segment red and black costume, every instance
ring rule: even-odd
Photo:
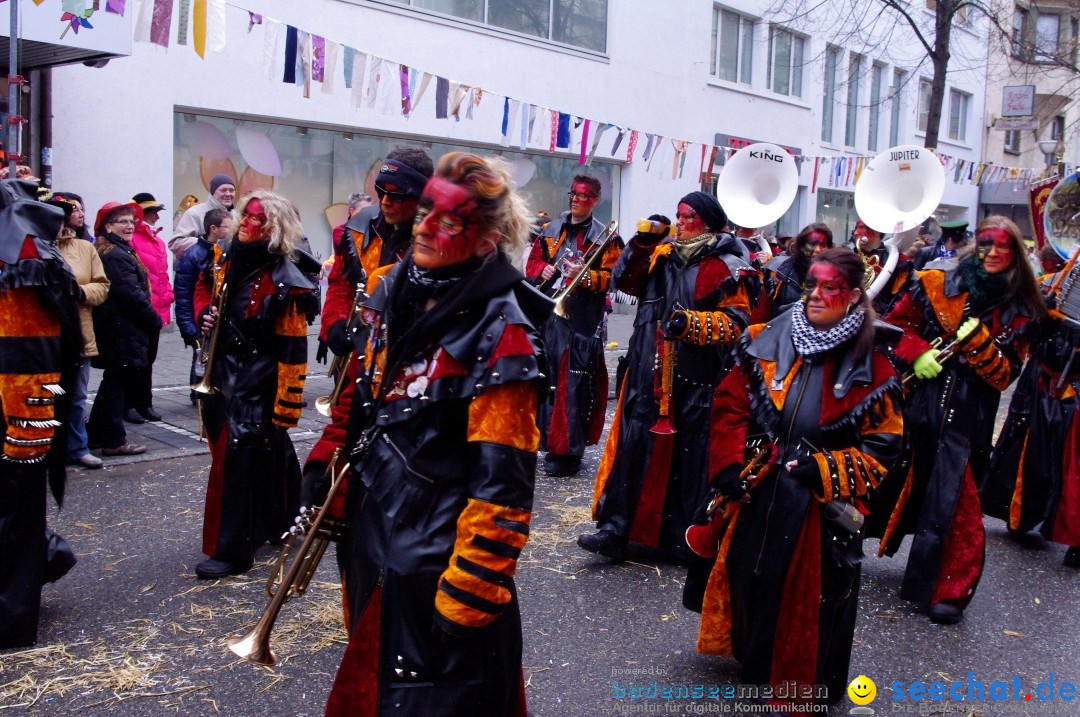
[[[425,284],[408,254],[400,264],[378,270],[368,285],[374,287],[360,309],[361,358],[352,357],[347,389],[311,458],[326,460],[333,447],[342,446],[352,465],[343,506],[349,527],[337,550],[345,589],[348,644],[328,702],[327,715],[415,714],[468,717],[479,715],[526,717],[521,665],[522,644],[514,576],[517,558],[528,537],[539,432],[536,420],[541,345],[537,328],[550,310],[550,303],[531,288],[501,253],[426,274],[440,280]]]
[[[750,296],[758,290],[756,271],[743,257],[742,247],[731,233],[705,235],[696,251],[683,256],[671,240],[656,244],[655,235],[637,234],[627,245],[614,270],[614,280],[619,290],[638,298],[638,308],[618,403],[595,481],[593,510],[600,533],[669,551],[682,558],[688,555],[683,534],[708,488],[707,459],[702,447],[707,441],[712,393],[733,362],[732,346],[749,322]],[[686,310],[686,329],[678,339],[670,342],[675,363],[670,415],[677,433],[659,438],[649,430],[658,422],[661,398],[664,328],[674,310]]]
[[[215,275],[227,286],[226,304],[220,310],[217,343],[208,381],[220,391],[205,398],[201,404],[212,460],[206,498],[202,551],[214,560],[250,567],[255,550],[267,541],[279,539],[297,513],[301,470],[287,431],[300,417],[307,356],[307,327],[318,311],[314,279],[320,266],[300,251],[294,259],[268,252],[267,243],[247,243],[234,239],[227,253],[215,246],[218,260],[203,273],[196,288],[195,310],[201,321],[221,287],[214,288]]]
[[[910,258],[900,253],[893,272],[872,301],[876,314],[881,317],[887,316],[907,293],[914,271],[914,266]],[[877,249],[859,253],[868,262],[876,277],[881,273],[887,261],[888,251],[886,247],[882,246]]]
[[[980,290],[975,299],[965,277],[965,268],[978,266],[973,256],[960,269],[916,272],[909,292],[886,319],[905,331],[895,355],[909,364],[931,348],[928,342],[939,335],[947,344],[967,318],[978,317],[983,324],[958,344],[958,355],[944,363],[942,372],[933,379],[918,381],[910,391],[904,418],[910,452],[897,466],[875,499],[874,534],[882,535],[879,554],[894,555],[906,534],[914,536],[899,596],[924,605],[942,604],[962,609],[970,602],[982,573],[985,549],[985,536],[977,490],[986,474],[999,395],[1016,377],[1029,347],[1023,330],[1029,319],[1019,300],[997,291]]]
[[[740,341],[738,363],[719,386],[712,406],[709,451],[710,475],[721,476],[742,469],[747,438],[763,435],[777,445],[780,467],[799,459],[799,471],[773,467],[754,488],[751,501],[741,504],[725,531],[703,595],[686,601],[688,607],[702,611],[697,649],[700,653],[733,656],[741,663],[743,684],[779,686],[792,681],[802,690],[825,685],[828,703],[840,699],[846,686],[860,581],[861,537],[830,518],[838,504],[866,513],[865,495],[883,477],[900,452],[902,425],[899,402],[902,387],[887,356],[887,344],[899,332],[882,324],[875,326],[875,348],[859,357],[850,338],[826,350],[802,355],[792,339],[792,312],[804,310],[801,303],[767,324],[751,326]]]
[[[984,514],[1005,520],[1011,532],[1038,530],[1047,540],[1073,547],[1068,555],[1075,555],[1073,567],[1080,567],[1080,489],[1080,353],[1080,325],[1060,318],[1047,318],[1032,332],[1030,357],[1017,382],[1007,418],[991,457],[989,472],[980,492]]]
[[[67,417],[61,386],[73,378],[82,351],[82,336],[76,303],[81,292],[54,242],[65,219],[63,210],[34,200],[36,185],[16,180],[0,182],[0,319],[0,424],[3,430],[0,457],[0,648],[32,646],[37,637],[41,588],[46,576],[46,482],[58,501],[62,500],[65,474],[67,430],[55,431]]]
[[[542,448],[554,456],[568,457],[579,464],[586,446],[599,443],[606,414],[608,391],[608,377],[603,345],[602,328],[606,310],[605,301],[611,280],[611,274],[622,248],[622,240],[616,235],[607,244],[576,290],[566,298],[567,319],[552,314],[543,328],[542,335],[549,364],[548,373],[552,384],[546,400],[540,404],[539,420]],[[558,264],[569,257],[588,258],[597,248],[597,240],[604,231],[604,225],[594,218],[575,224],[570,222],[570,213],[565,211],[560,218],[549,222],[534,240],[526,268],[526,276],[537,285],[542,284],[541,273],[545,266]],[[562,277],[568,282],[574,277]]]

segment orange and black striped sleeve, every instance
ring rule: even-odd
[[[449,632],[461,635],[490,624],[496,620],[511,600],[517,561],[529,535],[537,448],[540,442],[536,420],[537,396],[533,383],[519,382],[487,388],[471,401],[468,412],[467,436],[475,468],[469,479],[467,503],[458,518],[455,545],[447,568],[441,576],[435,602],[437,624]]]
[[[0,405],[4,426],[3,460],[20,463],[32,463],[42,461],[50,449],[55,430],[61,424],[55,420],[54,396],[64,393],[60,387],[60,325],[58,319],[44,306],[34,288],[22,287],[0,292]]]
[[[582,285],[585,290],[602,294],[607,292],[610,287],[612,272],[622,250],[623,242],[616,234],[605,246],[597,268],[589,270],[583,280]]]
[[[1026,355],[1026,342],[1021,338],[1014,340],[1012,349],[1004,349],[995,341],[986,325],[980,322],[978,329],[959,342],[958,347],[964,354],[969,367],[986,383],[998,391],[1004,391],[1016,377]]]
[[[306,375],[307,343],[307,319],[297,302],[292,301],[281,315],[275,320],[275,347],[277,359],[277,387],[273,417],[274,425],[288,428],[296,426],[299,420],[303,403],[303,392]]]

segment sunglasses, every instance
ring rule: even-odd
[[[569,191],[567,194],[570,200],[576,199],[580,201],[585,201],[595,199],[597,195],[586,193],[580,193]]]
[[[403,202],[414,198],[412,195],[406,192],[388,190],[376,184],[375,190],[380,200],[385,197],[394,202]]]

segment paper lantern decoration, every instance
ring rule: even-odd
[[[209,123],[201,121],[183,124],[184,130],[189,139],[190,146],[194,154],[210,159],[217,160],[229,158],[233,155],[234,151],[231,144],[225,134],[217,127]]]
[[[521,188],[526,186],[535,174],[537,168],[534,162],[528,159],[516,159],[511,162],[511,170],[512,180],[517,188]]]
[[[274,186],[274,177],[262,174],[249,166],[242,175],[238,189],[238,196],[242,196],[256,190],[261,190],[272,191]]]
[[[240,154],[249,166],[261,174],[273,177],[282,176],[282,168],[279,156],[271,140],[263,133],[245,126],[237,126],[236,131],[236,138]]]
[[[345,223],[349,218],[348,207],[348,203],[335,203],[325,208],[324,213],[331,230]]]
[[[237,172],[231,160],[227,159],[212,159],[205,157],[200,157],[200,175],[204,186],[209,193],[210,184],[213,177],[219,174],[224,174],[236,180]]]

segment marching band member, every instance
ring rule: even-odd
[[[209,342],[213,355],[206,369],[209,383],[218,390],[200,402],[212,459],[206,497],[203,533],[203,552],[210,557],[195,566],[198,578],[211,579],[245,572],[252,566],[254,551],[267,541],[277,541],[297,513],[300,469],[287,429],[296,425],[300,417],[307,356],[307,326],[318,310],[314,279],[319,270],[318,262],[296,249],[303,235],[298,215],[289,200],[267,191],[255,191],[241,200],[237,235],[226,252],[215,245],[216,262],[203,274],[196,289],[195,308],[204,329],[218,334]]]
[[[765,318],[772,318],[787,310],[800,300],[803,283],[811,261],[820,252],[833,247],[833,234],[826,224],[819,223],[807,225],[785,248],[786,253],[771,260],[762,268],[763,280],[762,307],[755,311],[755,317],[763,311]]]
[[[1064,559],[1066,566],[1080,569],[1080,410],[1080,327],[1061,318],[1049,317],[1033,333],[1030,356],[1017,382],[1007,418],[991,457],[988,476],[980,491],[984,513],[1006,521],[1011,535],[1018,536],[1037,529],[1047,540],[1068,546]],[[1044,278],[1043,285],[1048,290],[1060,276],[1055,274]],[[1047,301],[1053,310],[1055,301],[1052,295]]]
[[[581,548],[615,559],[623,559],[628,541],[663,548],[681,559],[689,557],[683,535],[707,488],[706,442],[712,392],[733,361],[730,347],[743,331],[749,319],[750,295],[757,295],[757,277],[736,238],[722,231],[727,219],[716,198],[701,192],[691,192],[679,202],[675,240],[666,242],[667,227],[658,233],[638,232],[623,252],[613,272],[617,287],[640,300],[615,416],[596,477],[593,510],[598,532],[578,537]]]
[[[912,273],[912,261],[907,257],[900,254],[892,274],[886,281],[881,291],[871,300],[877,316],[886,316],[907,292]],[[865,260],[878,276],[887,262],[888,250],[883,243],[883,234],[869,227],[860,219],[856,224],[853,234],[858,254]]]
[[[616,235],[602,248],[603,253],[588,272],[577,289],[566,298],[567,319],[553,314],[542,329],[542,336],[549,362],[548,374],[553,385],[540,409],[541,448],[547,451],[544,461],[545,472],[552,476],[572,476],[578,473],[586,445],[595,445],[600,439],[606,414],[608,391],[608,379],[601,328],[605,315],[605,301],[613,268],[622,248],[622,240]],[[552,294],[560,290],[582,270],[583,263],[592,253],[601,249],[597,242],[606,227],[591,215],[601,196],[601,184],[595,177],[580,175],[573,177],[569,193],[570,209],[557,219],[550,221],[534,239],[525,274],[537,285],[553,284]]]
[[[524,249],[532,217],[513,188],[506,164],[455,151],[444,156],[422,195],[414,228],[413,249],[399,264],[375,271],[360,310],[362,348],[349,367],[359,381],[349,383],[347,452],[353,463],[343,503],[349,527],[337,550],[344,577],[348,644],[327,705],[327,715],[525,716],[521,627],[513,578],[518,556],[528,537],[539,434],[536,421],[541,345],[537,330],[551,306],[510,263]],[[318,499],[326,484],[304,489]],[[341,421],[342,400],[333,414]]]
[[[840,700],[847,683],[860,579],[861,540],[859,528],[865,497],[899,454],[902,428],[899,400],[902,388],[883,347],[900,332],[876,321],[872,305],[862,289],[865,266],[855,254],[840,247],[817,253],[808,270],[801,301],[769,323],[750,327],[739,342],[739,361],[718,388],[712,408],[709,459],[713,487],[736,507],[702,598],[686,604],[702,612],[697,649],[700,653],[733,656],[741,663],[743,684],[778,685],[792,681],[801,689],[825,684],[830,704]],[[775,441],[781,468],[767,470],[753,489],[754,499],[743,503],[747,488],[739,479],[747,437],[762,434]],[[687,594],[695,589],[688,578]]]
[[[346,223],[342,239],[335,246],[335,261],[328,277],[327,296],[323,309],[317,361],[325,361],[328,347],[333,354],[341,356],[349,354],[354,347],[346,333],[348,314],[358,286],[366,283],[366,279],[379,267],[397,263],[408,249],[419,198],[424,187],[434,170],[432,161],[422,149],[399,146],[388,153],[374,184],[380,202],[355,211]]]
[[[54,242],[65,220],[62,209],[35,201],[36,186],[28,181],[6,180],[0,183],[0,344],[0,422],[3,430],[0,452],[0,649],[30,646],[37,640],[41,591],[46,569],[46,486],[48,482],[58,502],[62,499],[65,475],[66,431],[57,429],[68,416],[56,402],[64,393],[59,384],[73,380],[83,348],[77,302],[82,294]]]
[[[884,494],[900,493],[880,541],[880,554],[894,555],[906,533],[915,534],[900,594],[902,598],[928,606],[931,621],[950,625],[959,621],[977,586],[984,562],[985,537],[976,487],[985,479],[999,395],[1015,378],[1029,347],[1024,325],[1045,315],[1045,306],[1024,255],[1019,229],[1010,219],[991,215],[977,226],[975,252],[961,254],[957,269],[917,272],[910,291],[886,319],[905,331],[895,355],[912,365],[918,382],[911,391],[904,418],[913,452],[888,479]],[[927,342],[936,337],[953,342],[959,356],[943,364],[937,361],[939,351]]]

